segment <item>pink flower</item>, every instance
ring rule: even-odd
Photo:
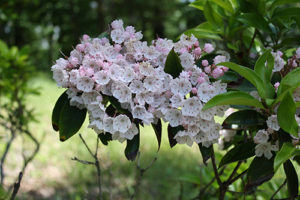
[[[120,44],[115,44],[114,47],[115,51],[117,52],[121,51],[122,48]]]
[[[219,67],[224,71],[222,72],[226,72],[230,69],[227,67],[223,66]]]
[[[202,51],[200,47],[196,47],[198,48],[195,48],[193,52],[196,57],[201,55]]]
[[[211,53],[214,49],[213,45],[209,43],[205,43],[204,47],[204,51],[207,53]]]
[[[85,49],[85,45],[83,44],[78,44],[76,47],[77,50],[81,52],[83,52]]]
[[[71,57],[69,60],[72,65],[75,66],[78,64],[79,64],[79,62],[78,58],[75,57]]]
[[[194,44],[195,47],[199,47],[199,41],[196,41]]]
[[[204,83],[206,81],[204,77],[198,77],[197,82],[200,84]]]
[[[274,87],[277,93],[278,88],[280,84],[281,83],[277,82],[274,84]]]
[[[83,40],[84,42],[88,42],[90,39],[90,37],[86,34],[83,35]]]
[[[209,65],[207,64],[209,64],[207,60],[202,60],[202,66],[206,66],[205,67]]]

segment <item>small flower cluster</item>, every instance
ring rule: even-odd
[[[225,61],[226,57],[218,56],[214,59],[214,63],[210,66],[207,60],[202,61],[202,66],[198,67],[195,62],[204,54],[214,51],[213,45],[207,43],[201,50],[198,40],[194,36],[190,37],[183,35],[178,42],[174,43],[170,40],[160,38],[154,41],[148,46],[146,42],[141,41],[142,33],[136,32],[134,27],[130,26],[124,28],[122,20],[112,21],[110,36],[111,41],[107,38],[94,38],[84,35],[80,44],[71,52],[69,57],[65,59],[61,58],[52,66],[53,76],[59,87],[68,88],[67,92],[71,105],[76,106],[81,109],[87,108],[90,122],[89,127],[93,129],[98,133],[111,133],[113,138],[121,142],[127,139],[131,140],[138,132],[138,123],[147,124],[156,123],[161,117],[173,127],[182,126],[185,130],[178,133],[175,138],[180,143],[186,143],[191,145],[194,141],[198,143],[203,142],[209,145],[218,139],[219,126],[214,121],[214,114],[223,115],[224,107],[214,108],[207,111],[201,111],[203,104],[216,95],[226,91],[226,84],[219,82],[210,82],[209,75],[217,78],[223,75],[227,68],[214,66],[219,62]],[[183,69],[179,77],[175,78],[164,72],[164,67],[167,56],[173,47],[179,56]],[[109,112],[110,98],[116,99],[123,109],[130,113]],[[209,67],[213,71],[207,72]]]

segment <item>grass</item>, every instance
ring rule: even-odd
[[[93,160],[87,151],[77,135],[64,142],[59,142],[58,133],[54,131],[51,126],[51,113],[54,105],[57,99],[64,90],[57,87],[50,77],[44,74],[40,74],[31,81],[32,85],[40,88],[41,96],[31,96],[28,100],[28,105],[35,109],[38,122],[31,125],[31,129],[36,137],[41,141],[41,147],[40,151],[35,159],[29,166],[24,177],[18,199],[94,199],[97,192],[97,186],[96,171],[94,167],[80,164],[71,160],[74,156],[84,160]],[[136,199],[162,199],[166,200],[179,199],[181,193],[183,199],[191,199],[196,196],[200,186],[202,186],[210,181],[214,175],[210,166],[204,167],[198,147],[195,145],[191,148],[185,145],[177,145],[171,150],[168,144],[166,128],[164,123],[163,128],[162,146],[160,150],[157,154],[157,144],[154,132],[150,127],[141,128],[141,166],[147,166],[158,153],[158,159],[144,175],[140,187],[140,192]],[[111,194],[112,199],[128,199],[133,190],[137,174],[136,163],[127,161],[124,155],[125,143],[121,144],[115,141],[106,146],[101,144],[99,152],[99,156],[101,164],[103,184],[103,190],[107,200]],[[274,178],[272,182],[262,185],[259,189],[257,197],[261,199],[268,198],[278,187],[283,181],[282,169]],[[30,145],[27,144],[19,138],[14,146],[14,150],[9,157],[12,158],[8,164],[9,168],[13,167],[10,174],[13,176],[17,175],[18,169],[17,161],[19,152],[27,148],[30,149]],[[80,131],[90,147],[94,150],[96,135],[91,130],[87,129],[87,121]],[[216,190],[218,186],[215,182],[204,199],[216,199],[217,195]],[[242,183],[239,182],[231,187],[231,190],[239,191]],[[229,195],[227,199],[236,199],[235,195]],[[277,197],[284,197],[285,192],[281,192]],[[229,165],[229,169],[234,167],[234,165]],[[282,191],[286,191],[285,187]]]

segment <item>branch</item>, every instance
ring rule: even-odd
[[[134,188],[134,193],[131,195],[130,200],[133,200],[136,195],[137,193],[138,195],[139,187],[141,185],[141,181],[144,174],[154,163],[157,159],[157,152],[156,155],[151,161],[145,168],[142,168],[140,164],[140,152],[138,152],[137,157],[137,161],[136,168],[137,168],[139,172],[136,183],[134,187],[135,189]]]
[[[242,162],[243,161],[239,161],[234,169],[226,182],[226,183],[228,186],[230,182],[233,178],[235,174],[239,168]]]
[[[95,161],[93,162],[89,161],[81,160],[76,157],[70,159],[76,161],[82,164],[93,165],[96,167],[97,173],[98,188],[99,194],[99,200],[101,200],[103,199],[101,178],[101,172],[100,163],[98,157],[99,139],[98,134],[97,136],[96,149],[94,154],[91,150],[84,139],[80,133],[79,136],[81,140],[90,154],[94,159]]]
[[[247,50],[248,54],[249,54],[254,42],[256,36],[258,32],[256,28],[252,38],[249,46]]]
[[[275,196],[284,186],[287,182],[287,179],[285,179],[285,180],[280,186],[274,193],[271,197],[270,199],[273,200]]]
[[[246,174],[248,170],[244,170],[241,174],[238,175],[229,182],[228,181],[228,185],[232,184],[233,183],[240,178]]]
[[[223,188],[223,184],[220,178],[216,164],[214,150],[212,150],[211,159],[214,172],[215,176],[215,177],[220,188]]]
[[[11,194],[10,200],[14,200],[19,190],[21,181],[23,176],[23,174],[24,173],[20,172],[18,178],[19,179],[15,182],[12,195]]]

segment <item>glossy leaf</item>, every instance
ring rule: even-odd
[[[230,1],[226,0],[227,1],[221,0],[210,0],[225,10],[231,13],[232,15],[234,12],[234,10],[232,6]]]
[[[257,13],[245,13],[241,15],[236,19],[247,25],[255,28],[259,30],[263,30],[264,31],[269,32],[270,30],[268,26],[268,22],[266,21],[264,17]]]
[[[296,110],[296,106],[291,93],[289,92],[288,92],[283,99],[281,103],[278,108],[277,118],[280,126],[283,130],[295,136],[298,136],[298,124],[295,118]]]
[[[233,124],[236,124],[240,126],[245,127],[252,126],[261,125],[265,124],[265,120],[266,121],[262,115],[256,111],[254,110],[241,110],[236,112],[235,112],[228,116],[224,121],[222,125],[224,127],[228,127]]]
[[[222,80],[222,81],[227,83],[230,82],[237,82],[239,77],[237,73],[232,71],[228,71],[224,73],[225,74],[218,79]]]
[[[260,77],[265,83],[269,83],[271,79],[272,71],[274,62],[274,58],[270,52],[272,50],[267,50],[265,53],[260,56],[256,62],[254,69],[254,70]],[[268,59],[268,66],[265,65]],[[271,61],[272,59],[269,59],[270,58],[268,57],[273,58],[273,60],[273,62]]]
[[[195,29],[190,29],[184,32],[185,35],[190,36],[193,34],[196,38],[201,39],[209,39],[218,40],[222,40],[222,39],[218,34],[209,32],[205,30],[197,29],[199,28],[193,28]]]
[[[134,161],[137,155],[139,150],[140,140],[140,133],[136,134],[132,140],[127,140],[127,144],[125,150],[125,155],[128,160],[133,161]]]
[[[289,159],[294,156],[299,155],[300,155],[300,150],[298,150],[290,143],[286,143],[288,142],[284,143],[283,144],[279,152],[278,151],[275,157],[274,164],[274,170],[277,171],[279,167]]]
[[[252,142],[247,142],[245,143],[239,144],[237,145],[226,153],[223,157],[220,163],[219,168],[227,164],[238,161],[245,160],[255,155],[255,144]]]
[[[112,135],[110,133],[106,132],[107,133],[102,133],[98,134],[98,136],[100,140],[104,145],[108,145],[108,142],[111,141],[112,141]]]
[[[59,119],[61,111],[64,105],[68,101],[68,96],[65,91],[58,99],[56,103],[52,112],[52,126],[55,131],[59,131]]]
[[[85,120],[86,115],[87,111],[86,109],[80,109],[74,106],[71,106],[68,100],[64,105],[60,113],[59,120],[59,131],[60,141],[64,141],[68,139],[78,132],[80,129]]]
[[[216,96],[209,100],[205,105],[202,110],[205,110],[210,108],[213,107],[221,105],[238,105],[251,106],[259,108],[264,108],[262,104],[256,99],[249,94],[245,92],[239,91],[230,91]]]
[[[274,157],[273,157],[270,159],[268,159],[263,156],[264,157],[255,157],[251,163],[248,169],[247,176],[247,183],[245,189],[247,191],[254,187],[258,186],[265,182],[269,180],[273,177],[274,173],[273,166],[274,161]]]
[[[297,68],[287,74],[281,81],[278,90],[278,95],[279,95],[285,91],[287,89],[297,87],[300,85],[300,68]]]
[[[222,62],[224,63],[220,63],[217,65],[224,66],[225,66],[235,71],[246,79],[253,85],[255,86],[259,94],[262,98],[273,98],[275,94],[275,92],[274,88],[272,87],[273,89],[270,89],[268,85],[267,86],[261,78],[260,78],[256,72],[248,68],[234,63],[228,62]]]
[[[206,166],[207,164],[206,162],[211,156],[213,146],[211,145],[210,147],[206,147],[204,146],[200,143],[201,144],[198,144],[202,157],[203,162]]]
[[[200,0],[196,0],[198,1],[195,1],[189,4],[189,6],[193,7],[200,10],[203,10],[205,2],[206,1]]]
[[[158,144],[158,151],[160,148],[161,144],[162,128],[162,124],[160,118],[156,124],[151,123],[153,124],[152,125],[154,132],[155,132]]]
[[[291,161],[289,160],[287,160],[284,164],[284,169],[286,176],[287,180],[287,184],[290,198],[293,199],[298,195],[298,189],[299,185],[297,172],[296,171]]]
[[[223,22],[222,18],[212,7],[209,1],[206,1],[205,6],[204,4],[203,12],[205,17],[208,22],[215,26],[220,26]]]
[[[177,78],[183,69],[180,59],[174,50],[174,47],[169,53],[166,60],[164,71],[169,74],[173,76],[173,78]]]
[[[169,143],[171,148],[175,146],[177,143],[176,139],[174,139],[174,138],[179,131],[184,130],[184,128],[182,126],[172,127],[169,125],[168,126],[168,135]]]

